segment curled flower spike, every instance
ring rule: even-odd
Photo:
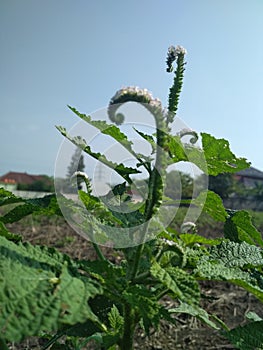
[[[167,68],[167,72],[172,72],[173,70],[172,63],[176,60],[179,55],[183,55],[183,56],[188,53],[187,52],[186,49],[179,45],[177,45],[176,48],[174,46],[170,46],[168,49],[167,59],[166,60]]]
[[[119,107],[119,103],[120,104],[127,102],[135,102],[142,103],[149,107],[149,109],[153,108],[154,109],[162,110],[162,105],[160,100],[156,98],[154,99],[151,93],[146,89],[141,89],[138,87],[124,87],[116,92],[114,96],[111,98],[108,109],[108,114],[111,121],[118,125],[122,124],[124,120],[124,116],[120,113],[116,113],[116,111]]]

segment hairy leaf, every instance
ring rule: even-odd
[[[190,304],[195,304],[199,302],[200,294],[199,286],[195,279],[182,269],[175,267],[170,267],[164,268],[160,266],[157,262],[154,262],[151,267],[151,273],[153,277],[154,277],[162,283],[164,287],[168,289],[175,297]]]
[[[83,322],[88,319],[98,323],[98,319],[87,304],[89,299],[102,292],[101,289],[96,282],[92,280],[79,275],[76,267],[69,257],[65,256],[53,249],[25,244],[20,243],[17,245],[0,236],[0,307],[1,311],[0,328],[0,335],[7,340],[12,341],[19,341],[25,337],[37,335],[41,331],[46,330],[53,331],[63,325],[75,324],[77,322]]]
[[[228,338],[231,343],[235,345],[238,349],[243,350],[263,350],[263,321],[255,321],[257,322],[252,322],[243,326],[240,326],[231,330],[230,332],[225,332],[224,334],[226,338]]]
[[[194,272],[197,278],[207,280],[223,281],[227,281],[239,286],[243,288],[253,294],[263,303],[263,285],[262,276],[255,272],[254,270],[250,271],[244,271],[238,267],[231,267],[227,266],[222,262],[218,260],[210,260],[210,256],[203,256],[199,261],[196,268]]]
[[[263,266],[263,254],[261,249],[253,245],[247,244],[246,242],[238,243],[229,241],[231,242],[223,242],[219,245],[211,247],[210,252],[210,259],[215,259],[219,261],[228,267],[245,267],[247,266],[252,267]]]

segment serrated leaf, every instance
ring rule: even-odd
[[[243,326],[240,326],[231,330],[232,331],[226,332],[224,334],[227,339],[228,338],[231,343],[235,345],[238,349],[243,350],[263,350],[263,321],[259,321],[255,322],[252,322]]]
[[[68,106],[71,111],[72,111],[79,117],[86,122],[93,126],[99,130],[104,134],[110,136],[122,145],[131,153],[135,155],[134,151],[132,149],[132,141],[129,141],[126,135],[123,133],[121,131],[117,126],[112,124],[108,124],[106,121],[98,120],[92,120],[92,118],[88,115],[83,114],[79,112],[74,108],[70,106]]]
[[[22,240],[22,236],[21,235],[12,233],[8,231],[3,222],[0,221],[0,236],[1,236],[9,240],[14,242],[18,242]]]
[[[244,241],[250,244],[257,244],[263,247],[263,241],[260,233],[255,227],[252,222],[251,214],[244,210],[239,211],[229,212],[229,217],[228,217],[224,226],[224,233],[225,237],[233,241],[237,242]]]
[[[195,304],[199,302],[200,294],[199,286],[195,279],[182,269],[175,267],[171,267],[163,268],[156,262],[154,262],[151,267],[151,273],[153,277],[154,277],[163,284],[165,288],[169,289],[175,297],[190,304]]]
[[[152,326],[156,328],[158,326],[161,319],[164,318],[168,320],[173,323],[174,321],[170,316],[168,312],[156,299],[153,293],[144,286],[134,285],[136,286],[131,286],[128,290],[123,293],[123,296],[133,308],[136,308],[140,315],[142,319],[144,328],[147,334],[149,334],[150,328]]]
[[[200,307],[196,305],[190,305],[186,303],[180,302],[180,304],[179,306],[175,308],[169,309],[169,313],[182,313],[190,315],[199,319],[206,324],[211,327],[215,329],[219,329],[219,328],[214,322],[210,320],[209,315],[205,310]]]
[[[40,214],[50,215],[54,214],[61,215],[61,212],[56,199],[56,194],[51,194],[53,195],[48,195],[40,198],[28,199],[23,199],[24,203],[17,206],[3,216],[2,216],[0,220],[4,223],[12,223],[18,221],[24,217],[33,213]]]
[[[142,132],[138,130],[134,127],[133,129],[144,139],[151,145],[152,151],[152,155],[156,150],[156,142],[153,137],[152,135],[149,135]]]
[[[231,242],[223,242],[216,246],[210,247],[210,259],[215,259],[219,261],[228,267],[247,267],[245,266],[254,267],[258,267],[263,266],[263,260],[262,249],[253,245],[247,244],[246,242],[238,243],[229,241]]]
[[[208,214],[214,219],[221,222],[225,222],[227,215],[227,213],[225,209],[221,198],[217,194],[212,191],[204,191],[200,193],[196,199],[192,200],[192,204],[202,208],[202,210]]]
[[[230,267],[226,266],[223,262],[216,260],[210,260],[210,256],[203,256],[199,261],[195,270],[194,271],[198,279],[210,280],[221,281],[228,281],[243,288],[253,294],[263,303],[263,285],[262,276],[257,274],[253,271],[244,271],[238,267]]]
[[[61,126],[56,126],[56,127],[61,133],[64,136],[75,145],[80,148],[89,155],[95,159],[99,161],[115,171],[121,176],[129,183],[131,183],[131,180],[129,176],[131,174],[135,174],[142,173],[138,170],[130,167],[123,166],[125,165],[121,163],[119,164],[115,163],[107,159],[104,155],[97,152],[93,152],[84,139],[80,136],[74,137],[68,134],[65,128]]]
[[[114,330],[114,333],[117,333],[122,327],[124,323],[124,320],[115,304],[114,304],[111,309],[109,313],[108,312],[108,317],[111,328]]]
[[[202,139],[202,144],[203,150],[207,165],[208,174],[215,176],[221,173],[234,173],[241,170],[249,167],[250,163],[244,158],[237,158],[231,151],[229,146],[229,142],[224,139],[217,139],[209,134],[205,133],[201,133]]]
[[[18,203],[24,201],[21,197],[18,197],[12,193],[8,191],[3,188],[0,188],[0,206],[11,204]]]
[[[50,248],[34,246],[20,243],[17,245],[9,241],[4,238],[0,237],[0,307],[1,311],[0,326],[0,333],[1,337],[9,341],[21,341],[24,337],[38,335],[40,331],[48,330],[53,331],[64,325],[76,324],[76,322],[83,322],[88,319],[98,323],[98,319],[87,304],[88,300],[96,295],[103,292],[96,282],[78,274],[77,268],[70,258]]]

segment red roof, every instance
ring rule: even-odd
[[[34,175],[25,173],[13,172],[8,172],[8,173],[0,177],[0,182],[14,182],[20,184],[31,184],[35,182],[35,181],[44,180],[47,178],[43,175]]]

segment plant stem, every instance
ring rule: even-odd
[[[105,261],[107,260],[103,254],[101,250],[97,244],[95,243],[93,243],[93,246],[100,260]]]
[[[135,316],[134,311],[132,308],[129,304],[125,304],[124,307],[124,327],[123,334],[120,346],[120,350],[133,350],[133,341],[135,328],[136,324],[135,323]]]

